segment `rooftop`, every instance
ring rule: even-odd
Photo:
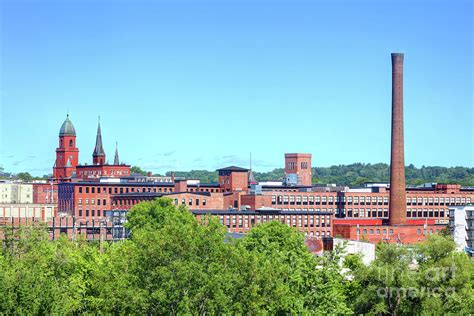
[[[228,167],[223,168],[215,170],[218,171],[226,171],[243,172],[247,172],[250,170],[248,169],[235,166],[230,166]]]

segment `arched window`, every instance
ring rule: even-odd
[[[72,147],[73,147],[73,142],[72,138],[69,142],[69,146]]]

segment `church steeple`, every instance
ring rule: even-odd
[[[118,144],[116,141],[116,148],[114,160],[114,165],[118,165],[120,164],[118,150]]]
[[[101,129],[100,124],[100,116],[99,118],[98,127],[96,139],[96,143],[93,154],[93,164],[98,164],[100,165],[105,164],[106,155],[105,154],[102,143]]]

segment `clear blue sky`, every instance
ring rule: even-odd
[[[390,161],[391,52],[405,52],[405,123],[406,163],[415,165],[474,166],[473,95],[473,1],[183,1],[40,1],[0,0],[1,22],[0,107],[0,165],[10,172],[28,171],[38,176],[52,171],[59,129],[68,111],[76,129],[81,163],[91,163],[98,115],[101,119],[105,151],[112,162],[116,140],[123,161],[157,173],[172,170],[213,169],[230,165],[248,166],[249,151],[254,156],[254,170],[263,171],[283,166],[283,154],[288,151],[313,153],[313,165],[320,166],[358,162],[373,163]]]

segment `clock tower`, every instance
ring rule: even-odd
[[[79,151],[76,145],[76,134],[74,126],[69,118],[68,114],[66,119],[62,125],[59,134],[59,146],[56,150],[56,160],[53,169],[53,175],[54,181],[61,181],[68,180],[72,177],[78,163],[78,159]]]

